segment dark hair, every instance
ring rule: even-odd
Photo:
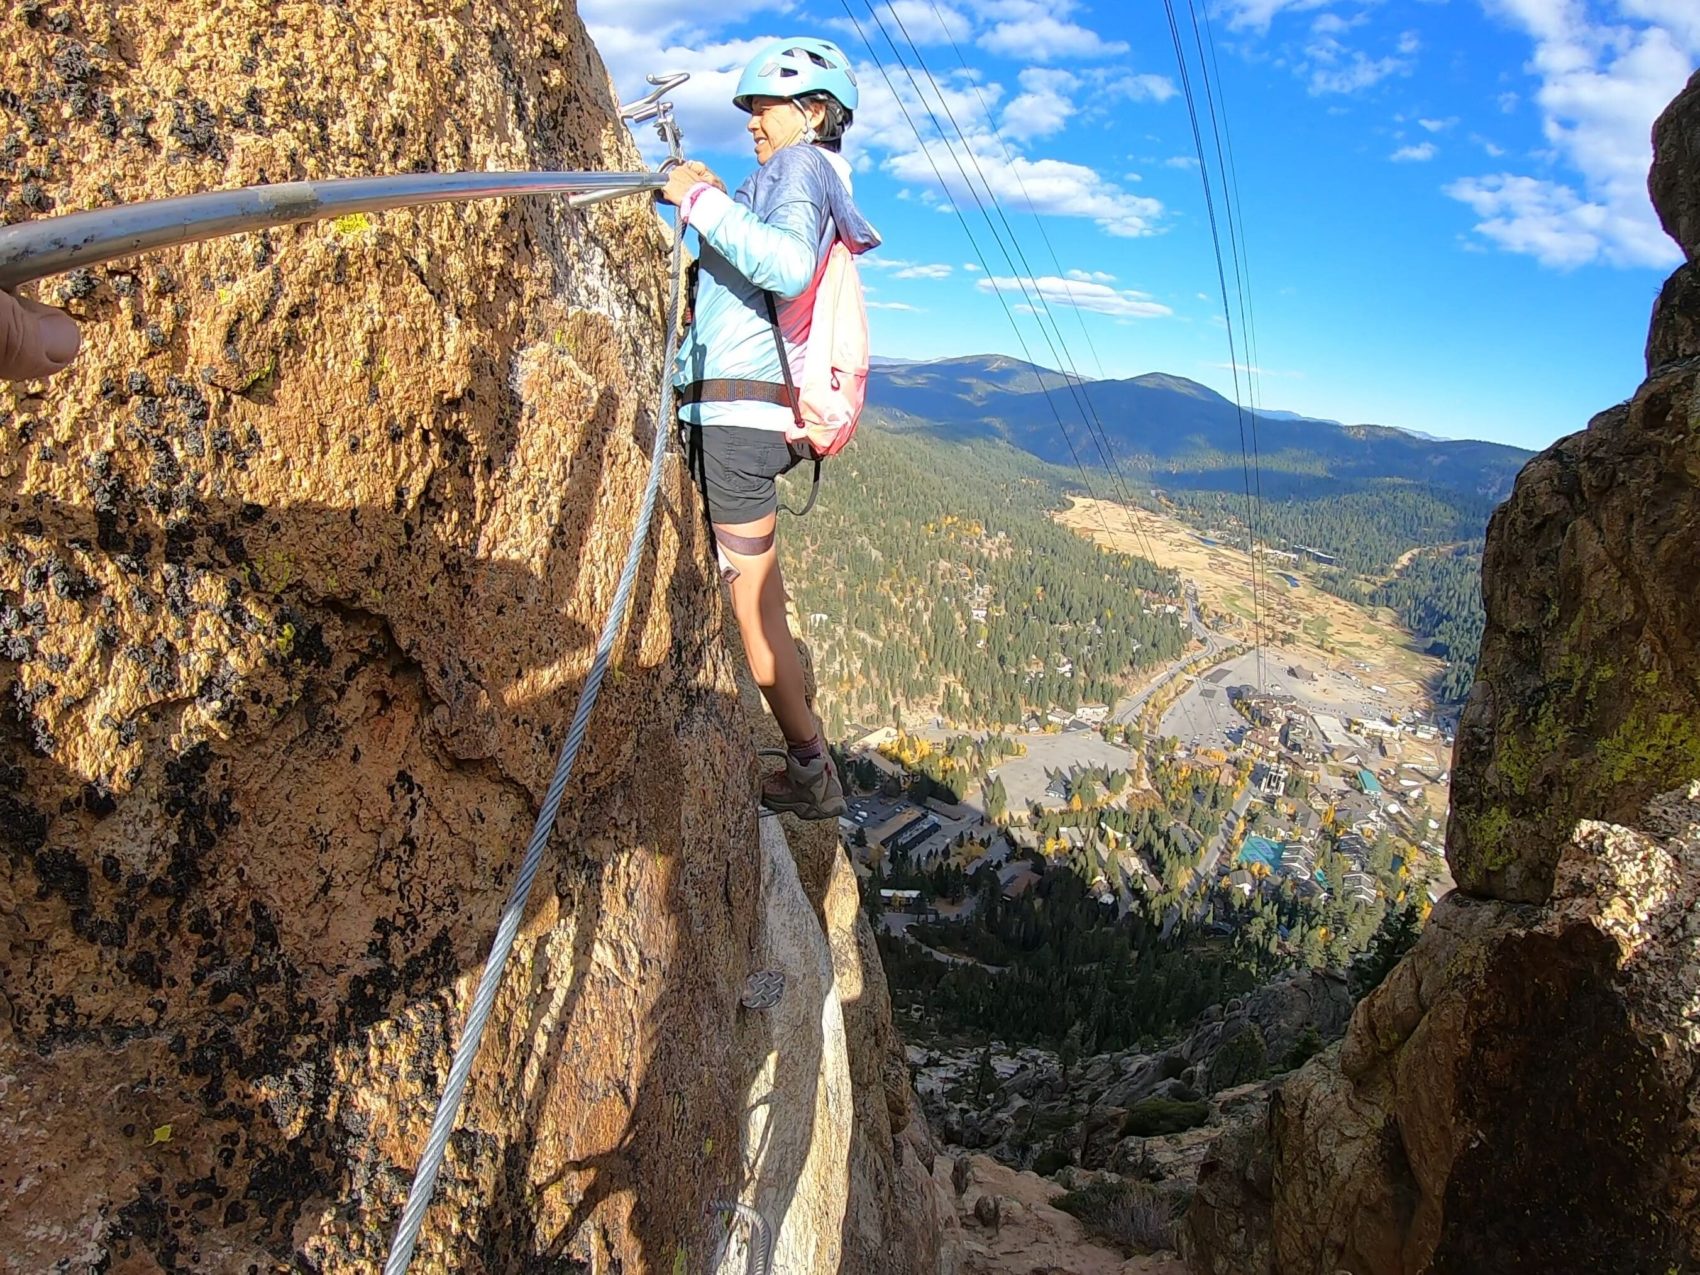
[[[842,105],[834,95],[823,91],[801,96],[795,100],[803,107],[817,103],[824,106],[825,114],[822,124],[816,131],[815,144],[834,152],[840,151],[844,132],[850,127],[853,121],[853,113]]]

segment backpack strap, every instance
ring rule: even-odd
[[[800,407],[800,399],[792,377],[788,355],[785,347],[773,292],[764,292],[763,296],[774,335],[785,389],[792,407],[794,421],[801,433],[803,425]]]
[[[785,389],[792,407],[794,420],[801,433],[803,426],[800,405],[800,396],[796,390],[791,373],[788,355],[785,348],[774,296],[771,292],[765,292],[764,296],[771,324],[774,332]],[[821,481],[822,463],[820,456],[813,456],[814,470],[809,497],[800,511],[782,503],[780,507],[794,516],[804,516],[812,510],[817,499]]]
[[[820,489],[822,469],[822,458],[816,455],[813,459],[814,471],[809,496],[802,509],[793,509],[789,506],[781,503],[780,507],[794,516],[803,516],[808,514],[814,506]]]

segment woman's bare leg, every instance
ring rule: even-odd
[[[716,537],[725,556],[737,571],[730,584],[734,609],[750,669],[788,743],[798,745],[812,741],[819,731],[807,703],[803,667],[789,626],[781,571],[773,541],[776,513],[755,521],[737,524],[715,524]]]

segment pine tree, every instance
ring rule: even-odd
[[[1353,995],[1361,999],[1379,986],[1407,951],[1415,944],[1421,929],[1421,920],[1416,904],[1412,902],[1399,911],[1389,910],[1372,937],[1367,949],[1349,971]]]

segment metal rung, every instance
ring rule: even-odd
[[[754,1010],[770,1010],[778,1004],[784,990],[784,974],[777,970],[765,970],[749,975],[740,1002],[744,1007]]]

